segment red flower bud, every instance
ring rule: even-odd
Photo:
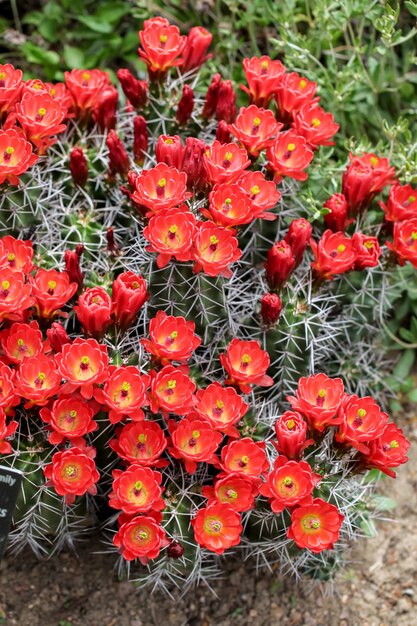
[[[184,149],[181,143],[181,140],[179,136],[160,135],[158,138],[155,149],[155,154],[157,163],[164,163],[169,166],[180,170],[183,162],[183,157]]]
[[[267,281],[271,289],[279,289],[285,283],[295,266],[295,262],[291,246],[284,240],[280,242],[276,242],[268,252],[267,256],[267,260],[264,265],[266,272]]]
[[[300,263],[302,259],[312,234],[312,226],[305,218],[300,218],[292,221],[285,237],[285,240],[290,246],[295,260],[296,266]]]
[[[85,335],[100,339],[111,322],[112,302],[110,297],[104,289],[99,287],[87,289],[84,293],[79,296],[78,305],[73,307],[79,321],[83,327]]]
[[[192,137],[188,137],[185,142],[182,165],[180,169],[187,175],[187,187],[190,189],[203,189],[207,183],[207,173],[204,164],[203,156],[205,152],[205,145],[202,140]]]
[[[354,269],[360,271],[367,267],[377,267],[379,259],[381,255],[381,249],[377,238],[375,237],[365,235],[357,232],[352,235],[352,242],[353,248],[356,254]]]
[[[342,194],[336,193],[329,198],[323,206],[331,211],[324,215],[324,222],[327,227],[334,232],[341,232],[345,231],[348,225],[355,220],[348,220],[348,204],[344,195]]]
[[[124,94],[135,109],[142,109],[147,104],[147,82],[143,80],[138,80],[126,69],[121,69],[117,71],[117,76],[122,87]]]
[[[81,289],[83,285],[84,276],[81,270],[79,262],[80,254],[75,251],[66,250],[64,254],[65,269],[69,277],[70,281],[77,284],[79,289]]]
[[[228,124],[223,120],[220,120],[216,131],[216,140],[217,140],[221,143],[230,143],[231,141],[231,134],[229,130]]]
[[[282,310],[282,304],[281,300],[278,295],[271,293],[267,293],[262,297],[261,302],[261,316],[263,324],[268,327],[275,325],[279,318]]]
[[[227,80],[222,82],[219,87],[216,108],[216,118],[218,121],[223,120],[230,124],[236,119],[236,95],[231,81]]]
[[[112,254],[116,254],[117,253],[119,248],[115,240],[114,233],[114,228],[112,227],[108,227],[106,231],[107,250]]]
[[[113,177],[118,174],[123,178],[125,178],[130,168],[130,160],[123,143],[114,130],[110,130],[106,140],[106,144],[109,150],[109,174]]]
[[[182,96],[179,102],[176,115],[176,119],[178,124],[183,125],[187,124],[191,117],[194,106],[194,94],[193,90],[189,85],[185,84],[183,88]]]
[[[360,156],[349,155],[350,163],[343,175],[342,180],[342,192],[347,199],[350,211],[354,214],[368,207],[376,195],[381,192],[385,186],[395,183],[395,168],[390,166],[388,158],[381,158],[372,153],[368,153]]]
[[[58,353],[62,351],[62,347],[67,343],[70,343],[71,341],[66,331],[60,322],[54,322],[48,330],[47,328],[46,334],[53,352]]]
[[[203,119],[209,119],[213,116],[216,111],[217,103],[218,101],[219,89],[222,79],[220,74],[215,74],[213,77],[206,94],[202,115]]]
[[[88,165],[87,160],[84,153],[82,149],[78,147],[74,147],[70,154],[70,161],[69,165],[72,177],[74,184],[84,187],[88,179]]]
[[[142,166],[145,158],[145,154],[148,148],[148,137],[147,124],[145,118],[142,116],[136,116],[133,121],[134,135],[133,154],[135,163]]]
[[[207,56],[207,52],[212,40],[212,36],[210,32],[201,27],[193,27],[188,34],[186,43],[182,54],[183,62],[181,69],[184,73],[199,67],[207,60],[213,56],[211,54]]]
[[[113,129],[116,123],[116,113],[118,101],[118,91],[112,86],[108,86],[95,104],[93,111],[93,119],[102,131]]]
[[[113,313],[115,318],[116,324],[123,329],[127,329],[135,319],[140,309],[149,297],[146,286],[145,280],[140,276],[129,271],[119,275],[113,283],[112,288]]]
[[[313,440],[306,440],[307,432],[307,423],[299,412],[292,411],[286,411],[275,423],[275,431],[278,442],[274,444],[279,454],[291,459],[299,459],[302,452]]]
[[[173,540],[167,548],[167,556],[170,558],[177,559],[182,557],[184,552],[184,549],[182,545],[178,542]]]

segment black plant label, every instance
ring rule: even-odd
[[[8,536],[11,526],[12,518],[16,503],[17,498],[19,494],[22,481],[23,475],[20,471],[6,467],[0,466],[0,561],[4,553]]]

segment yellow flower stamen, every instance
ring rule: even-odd
[[[287,427],[290,431],[291,430],[293,429],[295,425],[295,421],[293,420],[289,420],[287,423]]]
[[[55,289],[57,285],[56,281],[51,280],[51,281],[48,282],[48,290],[53,290]]]
[[[176,387],[176,381],[174,380],[169,380],[168,383],[168,389],[175,389]]]
[[[215,235],[211,235],[213,236],[210,236],[210,244],[215,245],[219,242],[219,240]]]
[[[297,146],[293,143],[289,143],[287,147],[287,151],[290,152],[294,151],[296,147]]]
[[[313,118],[311,123],[314,128],[315,126],[315,128],[321,125],[321,121],[317,118]]]
[[[342,244],[340,244],[337,248],[337,252],[342,253],[346,248],[346,246]]]
[[[8,146],[5,151],[6,153],[6,154],[10,155],[14,153],[15,149],[11,146]]]
[[[233,153],[231,152],[226,152],[224,158],[227,161],[231,161],[233,157]]]
[[[253,125],[256,127],[258,127],[261,123],[261,119],[259,117],[255,117],[253,121]]]
[[[255,185],[249,189],[252,195],[256,195],[261,192],[259,186]]]
[[[192,433],[193,440],[194,439],[198,439],[200,436],[200,431],[196,430],[195,429]]]
[[[357,415],[361,418],[365,417],[367,413],[365,409],[360,408],[357,412]]]
[[[4,280],[1,284],[2,289],[4,290],[8,290],[10,287],[10,282],[6,280]]]
[[[217,400],[216,402],[216,406],[218,409],[222,409],[224,406],[224,402],[221,400]]]
[[[161,178],[158,182],[157,185],[162,188],[166,186],[166,180],[165,178]]]
[[[242,363],[246,364],[250,363],[252,359],[248,354],[244,354],[241,359]]]

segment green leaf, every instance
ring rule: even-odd
[[[394,510],[397,506],[397,502],[394,500],[386,496],[378,494],[373,497],[372,502],[375,507],[376,508],[381,511],[389,511]]]
[[[412,349],[406,349],[402,355],[398,363],[394,369],[393,376],[403,381],[409,374],[414,363],[415,357],[415,351]]]
[[[43,65],[54,66],[58,65],[60,61],[60,57],[57,53],[53,51],[47,50],[38,46],[31,42],[26,42],[21,46],[21,50],[29,63],[34,63]]]
[[[415,2],[411,0],[406,0],[405,3],[405,5],[409,12],[415,17],[417,17],[417,2]]]
[[[377,532],[374,522],[370,519],[363,519],[360,524],[360,526],[366,536],[371,538],[376,536]]]
[[[82,69],[85,65],[85,60],[83,51],[79,48],[67,45],[65,45],[63,52],[64,61],[68,68],[73,69],[73,68]]]
[[[110,23],[103,22],[91,16],[78,16],[77,19],[91,30],[98,33],[104,34],[108,34],[112,32],[113,28]]]

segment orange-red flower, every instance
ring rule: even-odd
[[[187,40],[186,36],[181,36],[178,27],[169,24],[167,20],[159,17],[144,21],[144,29],[138,32],[142,48],[138,50],[140,56],[148,67],[151,79],[158,75],[162,75],[171,67],[181,65],[183,61],[180,56],[186,44]]]
[[[309,504],[298,507],[291,513],[291,525],[287,532],[287,537],[295,542],[298,547],[308,549],[315,553],[319,553],[325,550],[333,548],[333,544],[338,540],[341,526],[345,517],[340,514],[336,506],[330,504],[319,498],[316,498]]]
[[[10,454],[12,451],[12,447],[10,443],[6,439],[12,436],[15,432],[18,426],[18,422],[14,421],[10,421],[6,426],[6,415],[3,409],[0,409],[0,454]]]
[[[346,395],[339,408],[339,414],[342,419],[335,436],[336,440],[343,443],[346,442],[365,454],[369,454],[369,448],[367,443],[381,436],[388,421],[388,415],[382,411],[372,398],[368,396],[363,398],[354,395],[350,396]]]
[[[16,187],[19,183],[19,176],[25,172],[38,160],[37,156],[33,154],[31,142],[30,144],[23,135],[13,128],[6,130],[0,130],[0,185],[7,181]]]
[[[417,189],[415,189],[409,185],[394,184],[394,185],[390,187],[388,200],[387,203],[379,202],[380,207],[385,211],[385,218],[387,221],[394,222],[411,219],[417,217]]]
[[[220,361],[229,376],[226,382],[238,386],[242,392],[247,393],[251,390],[251,385],[270,386],[273,384],[273,379],[265,374],[270,364],[270,359],[268,354],[265,350],[261,349],[259,342],[254,340],[240,340],[236,338],[229,344],[225,353],[220,354]]]
[[[349,224],[351,224],[354,220],[348,218],[349,207],[346,199],[344,195],[339,193],[335,193],[322,205],[330,211],[324,215],[324,222],[327,228],[334,232],[345,231]]]
[[[258,157],[260,152],[273,143],[278,131],[284,126],[277,122],[273,113],[271,110],[260,108],[254,105],[245,108],[241,108],[234,124],[229,125],[229,130],[246,149],[249,154],[256,158]]]
[[[230,442],[222,449],[220,466],[222,470],[228,474],[237,474],[254,480],[259,478],[262,474],[268,470],[269,466],[265,451],[265,442],[254,442],[249,436],[241,439]]]
[[[199,26],[191,28],[188,34],[185,46],[182,53],[182,57],[183,61],[181,67],[182,72],[186,72],[200,67],[206,61],[214,55],[210,54],[207,54],[207,52],[212,40],[212,34],[204,28]]]
[[[136,366],[121,366],[123,367],[109,366],[108,374],[103,388],[95,389],[94,398],[109,409],[109,419],[111,423],[116,423],[121,421],[125,416],[129,417],[132,421],[139,421],[144,419],[144,414],[141,407],[147,404],[146,389],[149,383],[149,377],[141,374]]]
[[[70,278],[67,272],[61,272],[54,270],[49,270],[39,269],[34,276],[29,276],[29,281],[32,291],[32,295],[35,299],[35,304],[39,317],[50,320],[60,312],[59,309],[67,303],[77,291],[78,285],[74,282],[70,282]]]
[[[299,459],[304,449],[314,441],[312,440],[307,440],[307,423],[301,414],[295,411],[286,411],[281,417],[277,419],[274,426],[277,439],[277,443],[273,442],[279,454],[291,459]]]
[[[202,270],[206,274],[210,276],[216,276],[221,275],[229,278],[233,275],[229,265],[236,261],[242,256],[242,252],[238,247],[238,241],[230,230],[220,227],[210,221],[208,222],[197,222],[198,227],[193,246],[193,256],[195,263],[193,270],[196,273]]]
[[[272,60],[267,56],[244,58],[243,65],[248,87],[240,85],[240,88],[250,95],[250,101],[260,107],[267,107],[273,95],[276,91],[282,80],[285,72],[285,68],[279,60]]]
[[[327,146],[334,145],[332,138],[337,132],[339,128],[338,124],[334,122],[334,118],[332,114],[325,111],[317,105],[311,105],[310,103],[303,106],[294,116],[293,127],[296,132],[305,138],[309,146],[315,149],[321,145]]]
[[[136,463],[145,466],[165,467],[169,463],[159,458],[164,451],[167,445],[167,440],[160,426],[155,422],[146,420],[138,422],[131,422],[125,425],[117,434],[117,438],[110,441],[109,445],[116,453],[121,458],[131,463]]]
[[[38,94],[26,92],[20,102],[16,104],[16,117],[23,129],[28,140],[43,151],[47,147],[53,143],[49,138],[62,132],[66,129],[66,124],[62,123],[67,114],[67,108],[61,104],[59,100],[53,98],[48,94]]]
[[[222,502],[216,502],[204,508],[199,509],[195,517],[191,522],[194,530],[194,536],[199,545],[217,554],[223,554],[224,551],[240,543],[240,536],[243,530],[239,513],[236,510]]]
[[[231,228],[251,222],[253,218],[252,204],[247,194],[241,188],[236,181],[233,183],[224,183],[215,185],[209,195],[209,208],[201,211],[205,216],[216,224],[227,228]]]
[[[312,233],[312,226],[306,219],[302,218],[292,220],[290,224],[288,231],[285,237],[285,241],[290,245],[296,266],[300,263],[303,257]]]
[[[197,419],[190,419],[184,418],[174,426],[171,435],[172,446],[169,449],[169,453],[175,458],[183,460],[186,471],[190,474],[194,474],[197,469],[199,462],[211,462],[215,459],[214,454],[222,440],[222,434],[214,430],[208,422]]]
[[[16,392],[28,401],[25,405],[25,408],[29,408],[35,405],[44,406],[52,396],[56,394],[60,386],[62,377],[57,368],[55,360],[43,354],[40,354],[23,360],[19,368],[16,373],[15,381],[16,387]]]
[[[14,271],[21,272],[26,275],[33,270],[33,247],[31,241],[23,240],[18,240],[8,234],[0,239],[0,268],[6,267]]]
[[[344,388],[343,381],[339,378],[332,379],[322,373],[319,374],[300,378],[295,396],[288,396],[287,399],[290,403],[293,409],[300,412],[307,420],[311,428],[323,432],[326,427],[338,424],[342,421],[342,417],[337,415],[338,410],[344,395]]]
[[[94,496],[97,492],[96,484],[100,477],[95,465],[94,460],[87,455],[84,449],[74,447],[63,451],[55,453],[52,458],[52,463],[44,468],[44,473],[47,480],[47,484],[51,484],[59,496],[65,496],[65,500],[68,505],[73,504],[77,496],[83,495],[88,493]]]
[[[276,206],[281,196],[273,181],[267,181],[263,173],[259,171],[253,172],[248,170],[240,176],[236,183],[248,196],[251,202],[253,218],[265,219],[270,221],[275,220],[277,216],[275,214],[267,212],[267,210]]]
[[[334,233],[330,230],[326,230],[319,241],[310,240],[310,244],[315,258],[311,265],[317,277],[321,280],[332,280],[335,275],[344,273],[353,269],[356,259],[356,252],[353,246],[351,239],[341,232]]]
[[[368,467],[376,468],[391,477],[395,478],[397,474],[390,468],[395,468],[408,461],[407,453],[411,443],[406,438],[402,430],[397,427],[394,423],[388,423],[383,432],[378,438],[369,443],[370,452],[365,457],[365,461]]]
[[[159,524],[162,517],[157,511],[144,516],[136,516],[132,518],[126,515],[119,516],[119,529],[113,540],[114,545],[118,548],[120,553],[126,561],[131,561],[138,558],[142,565],[146,565],[150,559],[156,558],[159,554],[161,549],[169,544],[164,530]]]
[[[45,94],[50,95],[53,99],[58,101],[64,108],[69,109],[73,105],[73,101],[69,91],[64,83],[45,83],[38,79],[33,79],[25,82],[24,87],[24,93],[29,92],[33,94]],[[70,113],[67,117],[73,117]]]
[[[404,265],[406,261],[410,262],[417,270],[417,216],[415,218],[394,223],[393,243],[387,242],[387,247],[393,251],[397,256],[398,261],[400,265]]]
[[[198,390],[196,394],[197,402],[195,409],[196,414],[202,419],[207,421],[214,429],[232,437],[240,437],[239,431],[234,425],[239,422],[248,410],[248,406],[243,400],[233,387],[224,387],[215,381],[205,389]]]
[[[151,244],[145,248],[147,251],[158,253],[156,261],[158,267],[163,268],[174,258],[178,261],[189,261],[192,257],[191,249],[193,242],[193,238],[196,228],[196,220],[194,215],[185,206],[175,209],[165,210],[151,218],[148,224],[144,229],[143,233],[145,237]]]
[[[73,108],[77,118],[84,119],[89,116],[93,108],[100,98],[103,91],[110,83],[108,74],[98,69],[89,70],[83,69],[73,69],[72,71],[64,73],[66,85],[71,94],[73,101]]]
[[[303,181],[307,179],[308,175],[304,170],[309,166],[314,156],[313,152],[308,145],[305,138],[292,130],[278,133],[277,139],[267,150],[268,167],[274,172],[274,181],[278,184],[286,176]]]
[[[193,394],[195,390],[195,383],[182,370],[171,365],[167,365],[161,369],[157,374],[154,370],[150,372],[151,378],[150,405],[152,412],[156,413],[161,410],[165,412],[172,412],[181,415],[185,415],[191,411],[194,401]]]
[[[264,265],[268,284],[271,289],[280,289],[289,277],[295,266],[295,259],[291,245],[284,240],[274,243],[267,254],[267,259]]]
[[[133,187],[133,191],[130,196],[133,201],[139,205],[146,207],[149,215],[168,209],[175,207],[183,203],[190,195],[187,191],[187,177],[185,173],[176,169],[159,162],[157,166],[149,170],[142,170],[141,175],[129,175],[129,182]]]
[[[113,281],[112,290],[113,313],[116,324],[122,329],[125,330],[133,323],[137,316],[140,309],[149,298],[146,282],[143,277],[132,272],[128,271],[121,274]]]
[[[396,182],[395,175],[395,168],[389,164],[388,158],[381,158],[372,153],[366,153],[359,157],[349,154],[350,163],[344,173],[342,179],[342,192],[348,203],[350,211],[353,215],[369,206],[374,198],[386,185],[390,185]]]
[[[321,479],[321,476],[313,473],[309,464],[304,461],[289,460],[283,456],[279,456],[274,463],[274,469],[266,476],[266,482],[259,485],[259,492],[263,495],[268,498],[271,508],[274,513],[280,513],[287,507],[292,507],[296,505],[302,505],[310,501],[312,492],[314,488]]]
[[[25,276],[20,272],[14,271],[8,268],[0,269],[0,319],[19,320],[22,318],[22,314],[35,302],[31,295],[31,286],[25,283]]]
[[[61,376],[67,381],[66,390],[68,393],[78,388],[84,399],[90,399],[93,395],[93,391],[94,385],[100,384],[106,381],[109,373],[107,347],[98,343],[95,339],[82,339],[78,336],[72,343],[63,345],[62,352],[56,355],[56,359]]]
[[[250,164],[246,150],[240,147],[235,143],[222,144],[215,139],[211,147],[207,147],[203,157],[203,161],[209,178],[212,183],[219,183],[232,182],[236,180]]]
[[[98,428],[97,422],[93,420],[94,415],[94,411],[83,399],[72,396],[60,396],[53,404],[51,408],[42,408],[40,412],[40,416],[45,423],[47,423],[52,432],[49,434],[48,441],[54,445],[60,444],[66,439],[70,440],[74,445],[77,445],[77,440],[94,431]]]
[[[382,253],[377,237],[369,236],[357,232],[352,235],[352,245],[356,255],[354,269],[360,271],[367,267],[375,267],[378,265],[379,259]]]
[[[320,99],[314,97],[317,89],[317,84],[300,75],[295,72],[284,74],[275,91],[275,96],[278,112],[278,120],[285,122],[290,122],[294,116],[304,105],[316,103]]]
[[[109,495],[109,505],[113,508],[122,510],[126,514],[133,515],[139,513],[147,512],[150,510],[161,510],[165,508],[165,503],[161,496],[162,492],[161,484],[162,480],[162,474],[149,468],[134,464],[124,471],[116,470],[112,471],[113,479],[112,490]]]
[[[141,339],[141,343],[147,351],[159,360],[165,365],[172,361],[186,362],[191,358],[192,354],[201,343],[201,339],[194,334],[195,324],[193,321],[188,321],[183,317],[168,316],[164,311],[158,311],[155,318],[151,319],[149,325],[149,332],[150,340],[145,338]]]
[[[87,289],[79,296],[77,305],[73,307],[78,319],[82,326],[85,334],[97,338],[101,338],[112,321],[111,315],[112,313],[112,302],[111,298],[104,288],[97,287]]]
[[[23,359],[35,356],[43,351],[44,347],[42,334],[36,321],[33,321],[28,324],[14,322],[11,327],[0,332],[0,339],[3,350],[8,360],[13,363],[19,364]]]
[[[0,119],[3,113],[9,112],[12,110],[15,103],[20,97],[23,86],[23,82],[22,78],[23,74],[21,69],[15,69],[13,65],[9,64],[4,65],[0,64]]]
[[[258,487],[253,481],[241,475],[235,474],[230,474],[226,475],[220,475],[213,486],[204,486],[201,493],[208,499],[208,506],[216,502],[226,504],[236,511],[241,512],[247,511],[253,508],[255,498],[258,494]]]

